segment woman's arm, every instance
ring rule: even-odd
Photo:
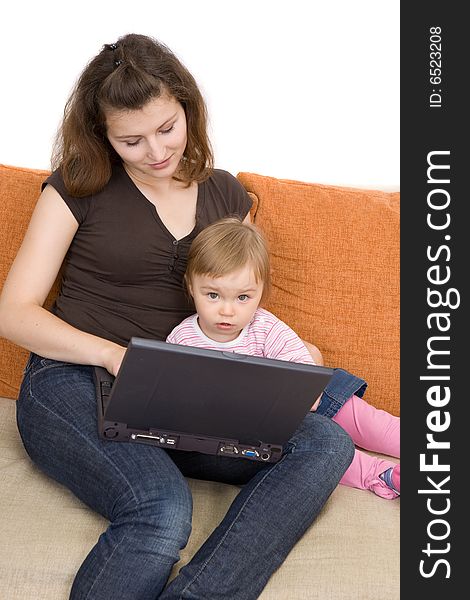
[[[56,278],[70,244],[78,228],[78,223],[56,190],[50,186],[46,186],[38,201],[22,244],[8,275],[0,297],[0,335],[27,349],[45,357],[69,362],[102,366],[112,373],[116,374],[123,356],[125,349],[115,343],[81,331],[69,325],[42,307]]]

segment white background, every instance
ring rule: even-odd
[[[235,174],[242,171],[313,182],[393,190],[399,189],[399,0],[333,0],[107,0],[38,0],[3,3],[0,30],[1,92],[0,109],[0,163],[37,168],[49,168],[51,145],[68,93],[85,65],[106,43],[112,43],[121,35],[131,32],[148,34],[166,43],[193,73],[206,99],[210,115],[210,131],[216,157],[216,165]]]

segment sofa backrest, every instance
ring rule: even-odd
[[[0,289],[1,289],[24,236],[34,207],[40,193],[42,182],[49,176],[49,171],[0,165],[0,188],[1,192],[0,211]],[[27,359],[28,352],[23,349],[0,337],[0,396],[11,398],[17,397],[20,382],[24,365]],[[46,302],[46,306],[50,306],[58,290],[59,282],[56,281]]]
[[[345,368],[367,380],[369,387],[365,397],[368,401],[395,414],[399,414],[399,194],[288,181],[249,173],[239,173],[238,178],[255,201],[252,213],[256,224],[264,231],[271,248],[273,288],[266,307],[291,326],[304,339],[317,345],[323,353],[326,365]],[[43,182],[50,172],[0,165],[0,183],[2,194],[0,209],[0,288],[3,283],[20,245]],[[0,396],[16,398],[28,352],[0,337]],[[59,289],[59,277],[46,300],[46,307],[51,305]]]
[[[400,308],[399,236],[399,193],[332,186],[278,179],[250,173],[239,173],[238,178],[247,190],[258,198],[254,221],[264,232],[270,245],[272,260],[272,293],[265,306],[288,324],[304,339],[319,347],[328,366],[344,368],[364,378],[369,385],[365,398],[374,405],[398,415],[400,387],[399,374],[400,345],[399,330]]]

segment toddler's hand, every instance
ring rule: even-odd
[[[320,402],[321,397],[321,393],[317,398],[315,402],[311,408],[310,411],[314,412],[315,411],[316,411]]]

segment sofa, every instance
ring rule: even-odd
[[[342,367],[362,377],[369,383],[365,398],[377,407],[399,414],[399,193],[293,181],[244,172],[236,176],[254,200],[252,214],[255,223],[263,230],[271,247],[273,288],[266,307],[294,328],[302,338],[320,347],[326,366]],[[25,453],[15,423],[15,401],[28,352],[0,338],[0,598],[7,600],[66,600],[76,571],[108,522],[75,498],[69,491],[40,472]],[[260,596],[261,600],[376,600],[399,599],[399,499],[385,501],[372,493],[339,485],[314,523],[272,577]],[[0,165],[0,287],[17,251],[47,171]],[[194,497],[193,533],[173,571],[173,577],[219,522],[238,491],[236,487],[207,481],[189,480]],[[60,286],[60,275],[45,304],[50,307]]]

